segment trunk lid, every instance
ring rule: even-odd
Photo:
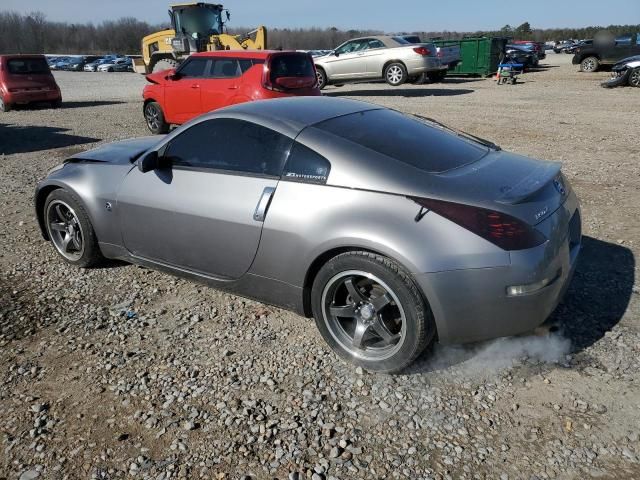
[[[478,162],[438,175],[441,179],[455,184],[454,191],[463,191],[468,202],[485,208],[494,209],[508,214],[534,225],[538,224],[551,215],[563,204],[569,193],[569,187],[561,172],[561,163],[536,160],[508,152],[493,151]]]

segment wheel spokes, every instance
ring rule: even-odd
[[[375,298],[372,298],[369,300],[372,305],[377,313],[390,303],[391,303],[392,299],[390,298],[389,294],[385,292],[384,294]]]
[[[62,248],[64,252],[69,252],[69,248],[71,244],[73,239],[72,235],[68,234],[67,234],[63,240],[62,243]]]
[[[62,222],[50,222],[51,231],[52,230],[56,231],[65,232],[66,230],[66,224]]]
[[[378,316],[375,322],[371,326],[375,332],[381,339],[380,343],[384,346],[392,344],[400,338],[400,334],[393,334],[387,327],[382,319]]]
[[[357,286],[353,281],[353,276],[344,281],[345,286],[354,303],[359,303],[357,302],[363,303],[369,301],[364,296]]]
[[[331,305],[329,309],[331,315],[339,317],[347,317],[352,318],[356,316],[356,305],[349,305],[341,306]]]
[[[363,338],[369,328],[369,327],[362,322],[358,321],[355,329],[352,344],[355,348],[360,349],[362,348]]]

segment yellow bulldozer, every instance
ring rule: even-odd
[[[220,4],[214,4],[199,2],[172,4],[169,11],[172,29],[164,30],[150,34],[142,39],[142,57],[134,59],[134,71],[145,74],[177,67],[179,63],[193,53],[220,50],[261,50],[266,48],[267,36],[266,28],[261,26],[243,35],[233,35],[226,32],[224,16],[229,20],[231,13]]]

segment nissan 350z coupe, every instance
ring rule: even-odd
[[[324,97],[300,97],[239,104],[204,115],[166,135],[116,142],[70,157],[38,184],[34,199],[41,231],[65,261],[82,268],[96,265],[106,256],[174,273],[312,317],[325,340],[341,357],[372,371],[396,372],[407,366],[432,342],[468,342],[528,332],[544,322],[561,299],[572,276],[582,241],[579,202],[557,163],[535,160],[503,151],[490,142],[448,128],[432,120],[407,115],[367,103]]]

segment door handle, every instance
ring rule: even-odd
[[[230,90],[234,90],[240,88],[237,85],[235,86],[229,86],[228,89]]]
[[[195,89],[200,88],[200,85],[199,84],[195,84],[190,86],[192,87],[190,88]]]
[[[275,187],[265,187],[257,205],[252,218],[256,221],[263,222],[266,216],[267,211],[269,207],[273,194],[275,191]]]

